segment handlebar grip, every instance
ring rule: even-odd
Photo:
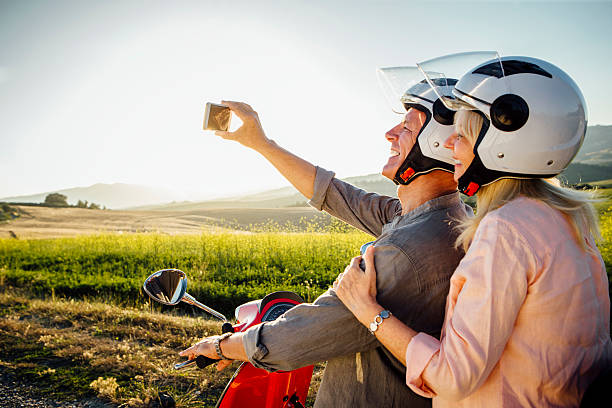
[[[210,365],[219,361],[221,360],[218,360],[209,358],[202,355],[199,355],[196,359],[196,364],[198,368],[202,369]]]

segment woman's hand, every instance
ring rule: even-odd
[[[197,356],[202,355],[212,359],[219,360],[217,364],[217,370],[220,371],[224,369],[232,363],[232,360],[220,360],[217,354],[214,345],[214,341],[218,336],[211,336],[213,337],[208,337],[200,341],[194,345],[180,352],[179,355],[184,357],[188,357],[189,360],[195,359]]]
[[[378,304],[376,300],[376,273],[374,263],[374,245],[367,248],[363,257],[366,267],[365,273],[360,267],[361,256],[354,257],[343,273],[342,272],[334,282],[333,287],[340,299],[362,324],[368,326],[376,314],[382,309]]]
[[[245,146],[256,150],[270,141],[266,136],[261,126],[257,112],[255,112],[251,106],[245,103],[229,101],[222,101],[222,104],[228,106],[232,112],[238,116],[243,122],[242,126],[233,132],[223,131],[215,131],[215,135],[216,135],[228,140],[233,140],[238,142]]]

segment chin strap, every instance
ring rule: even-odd
[[[462,176],[458,179],[458,187],[459,191],[468,196],[472,196],[476,194],[481,187],[490,183],[500,178],[504,173],[487,169],[482,162],[477,150],[489,128],[490,122],[486,116],[480,112],[476,111],[483,118],[483,123],[473,149],[474,158]]]
[[[459,191],[468,196],[474,196],[482,186],[490,183],[500,178],[502,178],[490,173],[501,173],[499,172],[491,171],[485,168],[478,154],[476,154],[472,162],[468,167],[463,175],[458,179],[458,187]]]
[[[416,138],[416,142],[394,176],[393,181],[396,185],[407,185],[419,176],[425,174],[429,173],[434,170],[441,170],[453,173],[454,165],[427,157],[423,155],[418,141],[421,134],[427,126],[432,118],[430,110],[420,104],[407,103],[405,104],[406,109],[413,108],[426,114],[426,119],[419,132]]]
[[[421,151],[417,136],[417,141],[396,173],[393,180],[396,185],[407,185],[419,176],[430,172],[434,170],[441,170],[453,173],[453,165],[434,159],[424,156]]]

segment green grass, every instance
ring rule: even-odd
[[[600,219],[604,218],[604,212],[608,212],[609,217],[609,210],[612,206],[612,186],[608,187],[602,187],[598,188],[597,193],[597,197],[601,200],[595,203],[595,207],[600,214]]]
[[[337,275],[358,252],[360,245],[373,239],[365,234],[353,231],[341,233],[207,233],[191,236],[169,236],[158,234],[103,235],[41,240],[0,239],[0,369],[11,372],[23,381],[36,384],[43,393],[66,399],[104,395],[106,399],[128,406],[147,406],[159,390],[171,393],[181,407],[212,407],[231,373],[218,374],[212,369],[177,374],[170,367],[180,349],[203,336],[219,332],[218,323],[186,317],[180,312],[151,313],[150,309],[161,310],[158,306],[153,307],[141,291],[142,282],[153,271],[164,268],[180,268],[189,276],[188,293],[231,317],[236,306],[276,290],[293,290],[310,302],[330,286]],[[602,189],[603,202],[598,203],[603,240],[599,245],[610,279],[612,275],[612,189]],[[318,366],[310,395],[310,403],[315,394],[322,367]]]
[[[36,384],[36,391],[57,400],[84,399],[99,396],[106,400],[132,407],[148,407],[161,390],[173,396],[179,407],[213,407],[231,375],[232,369],[219,373],[212,367],[202,370],[174,371],[172,364],[181,360],[177,353],[200,338],[220,332],[220,323],[211,321],[149,311],[147,307],[129,308],[100,303],[59,299],[33,299],[17,295],[11,290],[0,294],[0,370],[10,373],[22,383]]]
[[[338,273],[342,271],[352,257],[359,254],[359,246],[373,238],[361,232],[321,234],[313,233],[262,233],[258,234],[208,233],[196,236],[132,235],[104,235],[42,240],[0,240],[0,277],[6,285],[27,289],[35,295],[44,296],[50,294],[52,290],[58,295],[80,298],[93,297],[122,304],[136,304],[145,301],[141,288],[144,279],[155,270],[166,268],[178,268],[185,271],[189,279],[188,293],[226,313],[232,313],[235,306],[277,290],[293,290],[310,302],[331,285]]]
[[[606,267],[611,290],[612,292],[612,204],[608,202],[608,207],[600,211],[600,224],[603,240],[598,245],[600,251]]]
[[[337,275],[358,252],[360,245],[373,239],[368,234],[353,232],[315,233],[285,233],[277,232],[251,233],[204,233],[200,235],[169,236],[158,234],[102,235],[55,239],[31,240],[0,239],[0,284],[26,289],[36,296],[47,296],[53,291],[55,295],[76,298],[96,299],[119,304],[136,305],[146,301],[141,289],[143,281],[151,273],[162,268],[177,268],[185,271],[189,279],[188,292],[200,300],[217,308],[223,313],[231,316],[236,305],[261,297],[274,290],[293,290],[310,302],[330,286]],[[600,194],[604,200],[597,203],[604,240],[599,246],[607,268],[608,276],[612,275],[612,189],[601,189]]]

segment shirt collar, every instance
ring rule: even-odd
[[[451,193],[440,196],[430,200],[420,205],[406,214],[396,216],[388,226],[394,226],[399,222],[403,222],[415,219],[424,214],[432,212],[440,209],[458,206],[462,203],[459,192],[456,191]]]

